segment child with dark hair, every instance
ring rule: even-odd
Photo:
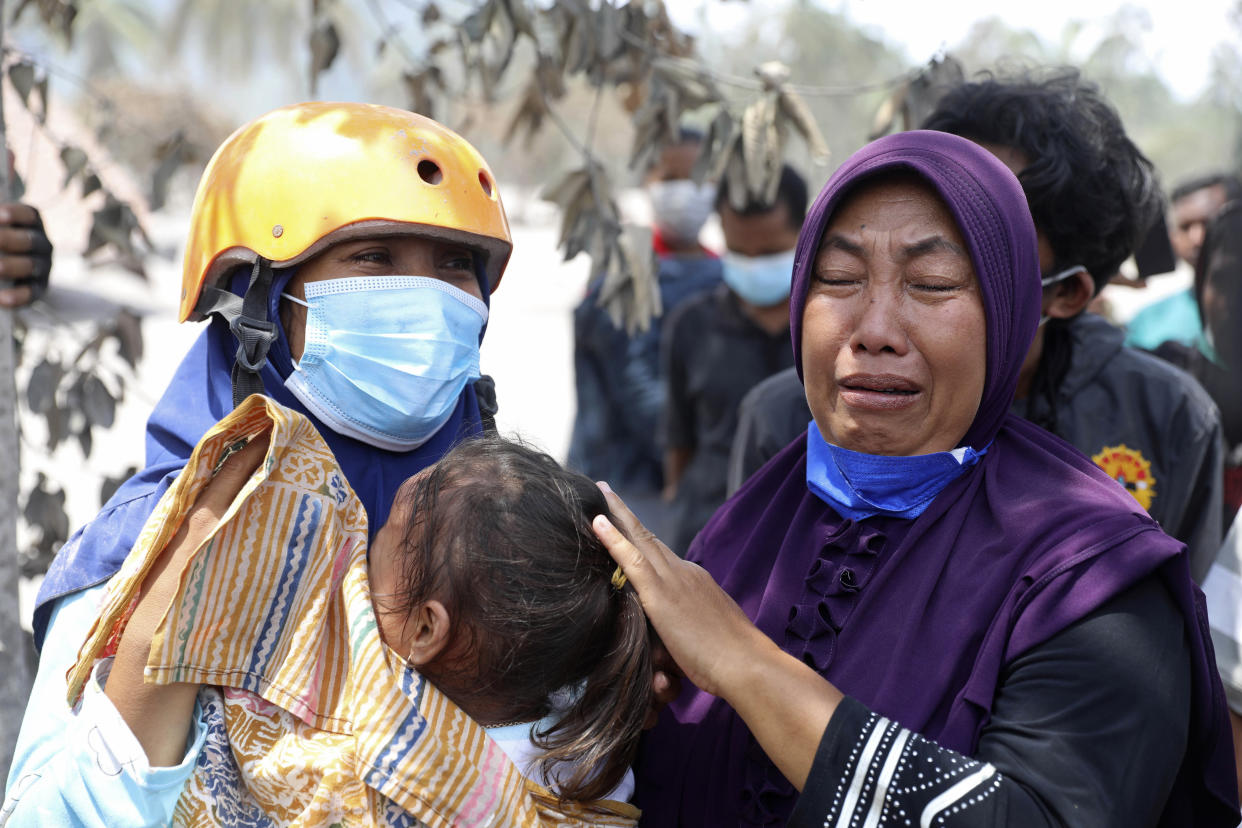
[[[66,708],[81,740],[82,762],[106,776],[119,762],[160,767],[171,780],[154,806],[145,793],[117,792],[118,799],[157,815],[149,824],[310,826],[342,824],[424,825],[633,826],[640,813],[627,801],[635,786],[629,768],[654,695],[650,633],[639,601],[591,530],[592,519],[610,512],[597,486],[530,448],[490,436],[467,441],[397,487],[389,517],[377,533],[316,428],[307,418],[255,394],[208,432],[148,522],[124,567],[101,598],[66,685]],[[137,696],[138,713],[194,748],[193,757],[172,767],[126,738],[104,703],[118,687]],[[107,784],[64,790],[81,800]]]
[[[395,497],[390,517],[373,542],[368,560],[373,602],[383,641],[489,732],[524,774],[569,800],[628,799],[633,787],[631,764],[651,700],[651,660],[646,620],[635,592],[613,577],[617,568],[590,528],[593,517],[610,513],[600,489],[586,477],[564,470],[548,455],[493,435],[463,442],[433,466],[407,480]]]

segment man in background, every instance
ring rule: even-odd
[[[632,337],[616,326],[598,303],[602,280],[595,280],[574,312],[575,364],[577,407],[569,454],[569,466],[596,480],[607,480],[652,531],[664,530],[667,509],[659,497],[664,485],[662,456],[656,433],[666,397],[659,356],[661,335],[665,321],[683,301],[720,283],[721,261],[698,241],[700,231],[713,210],[716,191],[714,185],[694,183],[690,175],[701,148],[702,134],[683,128],[677,142],[663,148],[647,172],[644,187],[651,202],[656,273],[663,311],[646,330]]]
[[[672,504],[672,528],[666,538],[674,552],[684,555],[691,541],[726,496],[727,461],[736,429],[738,403],[750,388],[764,378],[794,363],[789,341],[789,292],[795,248],[806,211],[808,196],[806,181],[788,165],[783,167],[774,203],[749,202],[739,209],[732,205],[728,188],[723,183],[716,200],[726,247],[722,260],[724,284],[685,302],[667,321],[661,353],[668,390],[664,424],[665,456],[665,500]]]
[[[1242,197],[1242,181],[1236,176],[1217,173],[1184,181],[1173,190],[1170,199],[1170,240],[1177,256],[1189,265],[1192,270],[1196,268],[1208,223],[1227,202]],[[1202,332],[1202,322],[1192,288],[1189,287],[1142,308],[1128,323],[1125,343],[1129,346],[1154,351],[1165,342],[1174,342],[1187,346],[1196,346]]]

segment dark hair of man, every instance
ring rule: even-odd
[[[924,124],[924,128],[953,133],[981,143],[992,143],[1018,149],[1030,160],[1019,176],[1036,226],[1045,235],[1056,257],[1054,270],[1081,264],[1092,275],[1097,293],[1112,278],[1150,228],[1164,205],[1152,164],[1127,136],[1119,116],[1094,84],[1082,80],[1076,69],[1061,68],[1042,72],[1028,71],[1005,77],[984,76],[983,80],[963,84],[947,92]]]
[[[616,565],[590,528],[595,515],[611,516],[602,493],[589,478],[564,470],[549,455],[496,436],[484,436],[461,443],[430,470],[409,493],[414,514],[403,538],[402,608],[404,612],[434,598],[444,603],[451,619],[451,638],[443,652],[465,653],[455,674],[423,671],[455,700],[505,698],[511,719],[534,721],[550,713],[549,697],[559,690],[581,691],[550,731],[534,733],[544,771],[565,800],[588,801],[602,798],[617,786],[632,763],[652,696],[652,673],[648,626],[636,593],[627,585],[618,590],[611,582]]]
[[[974,141],[1019,149],[1029,162],[1019,176],[1035,225],[1049,242],[1055,257],[1053,272],[1077,265],[1087,268],[1098,294],[1142,240],[1165,206],[1153,165],[1126,135],[1119,116],[1094,84],[1082,80],[1076,69],[1030,70],[998,77],[985,72],[980,80],[963,84],[947,92],[922,127],[952,133]],[[1058,390],[1069,369],[1073,347],[1067,320],[1048,321],[1040,362],[1033,377],[1028,414],[1039,426],[1058,434]]]
[[[790,227],[799,231],[805,219],[808,202],[808,186],[806,180],[789,165],[785,163],[781,170],[779,183],[774,201],[768,204],[754,198],[741,209],[733,211],[740,216],[751,216],[770,212],[780,203],[786,206]],[[715,206],[718,212],[726,205],[733,209],[729,199],[729,189],[727,175],[718,184]]]
[[[1170,203],[1175,203],[1198,191],[1219,186],[1223,188],[1225,195],[1225,201],[1232,201],[1242,198],[1242,177],[1225,173],[1213,173],[1188,179],[1181,182],[1173,189],[1170,195]]]

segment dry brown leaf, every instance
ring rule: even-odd
[[[908,83],[904,83],[895,88],[891,94],[885,98],[873,117],[872,127],[867,140],[874,140],[887,134],[892,130],[898,114],[903,108],[905,96],[908,90]]]
[[[800,96],[784,87],[779,94],[780,109],[806,143],[815,162],[821,164],[826,163],[830,155],[830,149],[810,110]]]
[[[312,97],[316,94],[318,77],[332,65],[338,55],[341,43],[335,24],[329,20],[321,20],[312,30],[309,40],[309,47],[311,56],[310,67],[310,80]]]

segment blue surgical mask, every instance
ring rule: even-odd
[[[925,455],[907,456],[887,456],[858,453],[827,443],[813,421],[808,428],[806,477],[808,489],[844,517],[860,520],[879,514],[891,517],[911,519],[918,517],[946,486],[978,462],[988,449],[977,450],[967,447]]]
[[[754,257],[749,257],[726,250],[722,257],[723,280],[738,296],[753,305],[761,307],[773,306],[787,299],[790,293],[795,250],[791,249],[786,252]]]
[[[430,439],[450,417],[466,384],[479,377],[479,339],[489,311],[481,300],[439,279],[413,276],[351,277],[311,282],[305,285],[306,302],[284,296],[309,307],[302,358],[284,386],[331,430],[390,451],[409,451]]]

